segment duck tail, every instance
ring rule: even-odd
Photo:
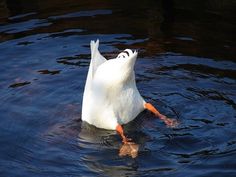
[[[100,65],[106,61],[106,60],[100,53],[98,49],[99,45],[99,41],[98,38],[96,42],[92,40],[90,43],[91,53],[91,61],[90,65],[91,69],[91,73],[92,77],[93,77],[97,69]]]

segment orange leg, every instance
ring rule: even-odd
[[[124,134],[124,133],[123,129],[121,125],[117,125],[116,130],[120,135],[121,135],[123,144],[120,149],[119,154],[119,156],[125,156],[127,155],[132,157],[133,158],[137,157],[138,153],[139,145],[138,145],[133,142],[132,143],[130,138],[129,140]]]
[[[178,124],[178,122],[174,119],[167,118],[166,116],[161,114],[151,103],[145,103],[145,108],[154,114],[166,123],[166,125],[170,126],[171,127],[176,127]]]
[[[122,126],[118,124],[116,128],[116,130],[120,135],[122,139],[122,142],[125,143],[123,144],[128,143],[129,140],[131,140],[127,138],[124,134],[124,132]]]
[[[157,116],[161,119],[162,119],[163,115],[150,103],[145,103],[145,108]]]

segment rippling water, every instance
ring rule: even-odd
[[[0,128],[0,176],[109,176],[228,176],[236,176],[236,101],[236,77],[235,46],[236,36],[235,13],[236,6],[235,1],[167,1],[138,1],[131,3],[124,1],[94,1],[78,2],[74,0],[64,1],[24,1],[18,0],[6,1],[2,0],[0,4]],[[119,149],[122,144],[117,132],[101,130],[81,122],[81,106],[83,89],[90,60],[89,42],[98,38],[101,40],[100,51],[108,58],[114,58],[122,49],[129,48],[139,50],[139,57],[136,64],[136,73],[137,85],[144,98],[152,103],[168,116],[178,119],[180,123],[179,127],[171,129],[167,127],[150,113],[146,112],[141,113],[133,122],[125,126],[125,131],[140,147],[139,156],[134,159],[127,157],[118,157]]]

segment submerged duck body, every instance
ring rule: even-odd
[[[91,49],[91,60],[88,73],[84,91],[82,109],[82,120],[87,122],[99,128],[107,129],[112,130],[116,130],[118,125],[126,124],[131,121],[141,112],[145,109],[145,105],[146,103],[140,94],[136,86],[135,75],[134,70],[134,66],[137,56],[137,51],[132,52],[130,49],[127,49],[123,52],[118,55],[117,58],[106,60],[100,53],[98,49],[99,41],[95,41],[97,42],[91,41],[90,45]]]

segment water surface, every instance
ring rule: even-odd
[[[236,71],[235,52],[236,46],[235,1],[149,1],[138,1],[134,3],[125,1],[93,1],[79,2],[74,0],[64,1],[30,1],[13,0],[0,2],[0,89],[0,176],[58,176],[195,176],[236,176],[236,130]],[[140,145],[140,150],[137,158],[119,157],[119,149],[122,145],[120,137],[115,132],[97,129],[81,121],[81,107],[83,90],[90,59],[89,42],[100,38],[100,50],[106,58],[113,58],[125,48],[138,49],[139,55],[135,69],[138,88],[145,99],[155,105],[162,113],[179,120],[180,124],[178,128],[169,128],[151,114],[147,112],[143,112],[132,122],[124,127],[127,135]]]

